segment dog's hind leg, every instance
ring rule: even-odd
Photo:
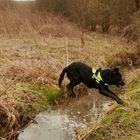
[[[75,69],[70,69],[72,70],[67,70],[67,77],[69,78],[70,82],[67,86],[68,91],[70,96],[75,97],[76,97],[76,95],[73,89],[73,88],[81,82],[81,78],[79,74]]]
[[[75,82],[77,81],[70,81],[70,82],[67,86],[68,91],[70,96],[75,97],[76,97],[76,95],[73,89],[74,87],[80,83],[80,81]]]

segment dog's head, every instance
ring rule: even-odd
[[[119,72],[119,68],[114,68],[111,73],[111,78],[112,84],[118,86],[116,87],[123,86],[125,85],[125,82],[123,81],[121,73]]]

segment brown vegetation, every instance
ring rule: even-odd
[[[36,10],[32,10],[27,8],[21,9],[17,6],[13,8],[8,6],[4,7],[0,11],[0,80],[0,96],[1,94],[0,103],[0,125],[0,138],[8,140],[15,140],[19,130],[30,120],[34,117],[34,115],[44,107],[44,104],[42,104],[42,98],[38,92],[42,92],[41,86],[50,86],[54,85],[57,86],[57,80],[59,76],[60,71],[69,63],[73,61],[82,61],[87,63],[95,67],[110,67],[115,64],[116,65],[120,65],[122,61],[122,56],[125,61],[122,63],[129,66],[129,58],[132,62],[135,54],[134,51],[138,49],[135,44],[127,44],[126,40],[120,37],[103,34],[89,32],[82,27],[78,28],[77,24],[71,24],[67,19],[62,16],[55,15],[51,13],[47,12],[43,12]],[[37,85],[37,89],[34,87],[29,87],[33,85]],[[21,86],[23,82],[26,85]],[[84,29],[84,35],[82,34]]]
[[[102,32],[109,32],[111,26],[117,26],[120,30],[121,31],[124,27],[128,25],[132,22],[131,18],[135,12],[139,10],[139,5],[140,1],[138,0],[113,0],[70,0],[72,1],[64,0],[46,0],[48,1],[42,0],[36,0],[36,4],[39,9],[41,9],[49,11],[58,12],[68,17],[73,21],[76,22],[82,26],[83,26],[90,29],[95,30],[97,25],[101,26],[102,30]]]
[[[32,11],[31,9],[24,7],[26,8],[21,8],[17,6],[18,7],[13,8],[9,8],[1,9],[0,12],[0,33],[1,35],[5,35],[10,37],[15,36],[21,37],[30,38],[36,37],[36,38],[41,36],[46,37],[52,36],[55,37],[65,37],[63,36],[72,37],[76,36],[80,33],[79,32],[76,25],[75,26],[70,24],[64,17],[60,16],[54,16],[53,14],[46,12],[42,12],[35,10]],[[65,30],[62,29],[66,28],[65,29]]]

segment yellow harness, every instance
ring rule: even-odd
[[[108,86],[108,84],[104,82],[101,76],[100,70],[96,75],[97,70],[93,68],[92,69],[92,74],[93,72],[92,78],[95,79],[98,84],[104,83],[104,85]]]

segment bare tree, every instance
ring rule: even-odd
[[[136,4],[137,11],[139,11],[140,7],[140,0],[135,0],[135,4]]]

